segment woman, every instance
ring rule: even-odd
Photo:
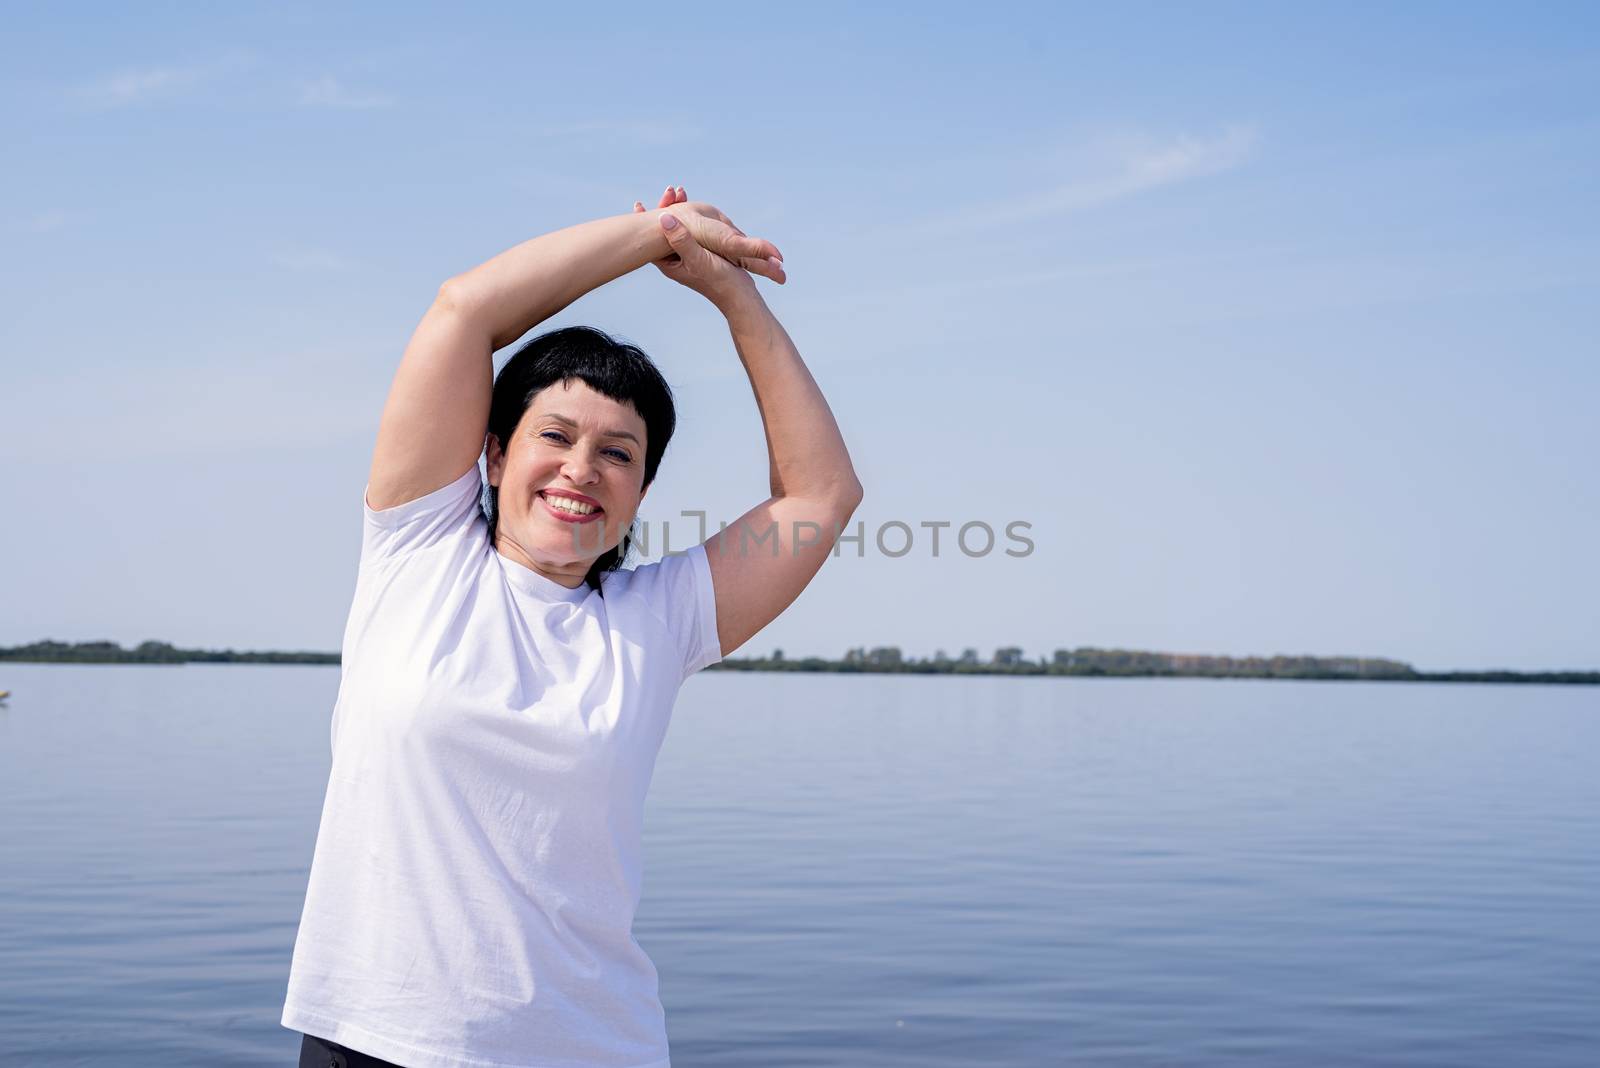
[[[445,283],[407,346],[383,413],[364,503],[363,542],[332,727],[333,762],[281,1022],[304,1035],[300,1063],[471,1068],[550,1065],[655,1068],[670,1063],[656,970],[630,934],[641,885],[640,832],[645,794],[678,689],[688,676],[737,649],[788,606],[817,572],[863,494],[833,416],[790,339],[762,300],[753,276],[786,281],[780,253],[676,187],[659,204],[536,237]],[[771,466],[770,497],[700,546],[630,570],[620,570],[634,516],[653,479],[676,422],[669,388],[643,353],[586,327],[556,331],[529,341],[491,382],[492,354],[586,293],[647,263],[709,300],[725,316],[764,421]],[[487,449],[488,506],[480,507],[479,453]]]

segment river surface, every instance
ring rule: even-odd
[[[646,875],[635,935],[658,967],[675,1066],[1395,1065],[1528,1066],[1600,1064],[1600,688],[1490,685],[704,673],[684,685],[646,807]],[[300,1038],[278,1024],[329,765],[329,722],[339,680],[337,667],[229,665],[167,667],[0,664],[0,811],[0,1064],[59,1065],[294,1065]]]

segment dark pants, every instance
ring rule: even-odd
[[[304,1035],[300,1055],[298,1068],[403,1068],[398,1065],[315,1036]]]

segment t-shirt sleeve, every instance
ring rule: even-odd
[[[678,645],[683,679],[722,659],[718,635],[713,581],[708,558],[703,543],[684,552],[635,567],[627,588],[630,595],[641,597],[652,613],[665,622]]]
[[[479,467],[475,464],[449,484],[408,502],[381,511],[370,508],[363,490],[363,537],[359,565],[364,568],[401,558],[459,535],[481,514],[480,501],[482,482]]]

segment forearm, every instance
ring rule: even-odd
[[[862,491],[844,442],[830,408],[788,334],[752,285],[745,297],[723,309],[738,353],[749,377],[763,423],[769,454],[772,496],[820,500],[859,500]]]
[[[489,336],[494,349],[502,348],[590,291],[669,253],[670,247],[657,222],[660,210],[598,218],[525,241],[444,284],[451,302]]]

